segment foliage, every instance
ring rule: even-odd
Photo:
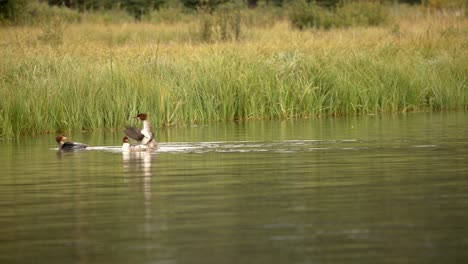
[[[259,27],[273,27],[276,22],[286,20],[288,12],[287,8],[275,7],[260,5],[253,9],[251,8],[245,8],[241,9],[242,22],[246,28]]]
[[[202,9],[206,11],[211,12],[215,9],[220,5],[226,3],[232,2],[232,0],[181,0],[181,1],[185,7],[192,9]]]
[[[21,23],[19,22],[23,20],[23,12],[29,3],[29,1],[27,0],[0,0],[0,21],[5,20],[11,22],[11,23],[16,24]]]
[[[468,8],[468,4],[466,0],[428,0],[427,2],[428,6],[437,10],[446,9],[464,9]]]
[[[308,4],[305,0],[297,0],[291,9],[289,16],[291,22],[293,26],[299,29],[312,28],[318,28],[329,29],[337,25],[338,18],[336,14],[324,8],[319,6],[313,2]]]
[[[325,7],[335,7],[339,5],[343,0],[317,0],[315,1],[308,1],[310,2],[314,2],[319,5]],[[345,1],[347,0],[344,0]]]
[[[169,0],[48,0],[49,5],[63,6],[81,11],[85,11],[105,9],[112,9],[124,7],[128,7],[132,10],[151,8],[157,9]]]
[[[81,16],[77,11],[73,10],[63,7],[51,7],[43,3],[33,2],[28,5],[25,12],[26,16],[25,20],[27,24],[42,24],[51,22],[55,23],[56,20],[60,20],[62,24],[63,23],[70,23],[77,22],[81,20]]]
[[[298,0],[292,8],[289,16],[293,26],[300,29],[309,28],[317,28],[328,29],[336,27],[361,26],[376,26],[385,23],[388,16],[388,9],[383,5],[374,1],[346,1],[335,9],[336,11],[319,6],[314,2],[308,3],[304,0]]]
[[[426,1],[424,0],[400,0],[397,2],[403,3],[415,5],[417,4],[421,4],[421,1]]]
[[[289,12],[293,25],[298,28],[312,27],[329,29],[335,27],[342,27],[354,25],[374,25],[385,23],[387,7],[378,3],[393,3],[397,1],[414,4],[422,2],[418,0],[261,0],[250,0],[246,1],[236,0],[39,0],[0,0],[0,24],[39,24],[51,14],[56,16],[58,12],[62,20],[66,23],[80,21],[82,17],[86,21],[103,21],[107,23],[128,21],[127,15],[120,13],[124,10],[137,21],[168,22],[173,23],[177,22],[177,18],[187,18],[186,14],[193,15],[196,10],[211,14],[218,8],[222,9],[224,4],[234,4],[241,7],[246,25],[261,24],[265,26],[269,26],[283,19],[283,15],[273,14]],[[434,10],[454,10],[466,16],[468,9],[466,0],[423,0],[423,4]],[[112,14],[119,15],[112,18]]]
[[[219,41],[240,40],[241,36],[241,18],[240,7],[234,4],[223,4],[214,11],[210,13],[206,12],[200,12],[200,30],[199,35],[201,40],[207,42]]]
[[[139,21],[153,9],[159,9],[164,2],[164,0],[124,0],[126,1],[122,1],[122,5],[135,19],[135,20]]]
[[[149,11],[150,6],[148,2],[149,1],[141,0],[130,0],[124,2],[124,6],[127,11],[136,19],[134,20],[140,21],[144,15],[146,15]]]
[[[16,3],[13,14],[15,12],[14,18],[7,20],[11,23],[18,24],[26,24],[33,25],[31,24],[43,25],[57,19],[65,23],[71,23],[80,21],[81,18],[79,12],[63,7],[49,6],[45,3],[41,3],[34,1],[21,1],[15,2],[17,1],[11,1],[11,3]]]
[[[60,17],[57,17],[57,16],[42,24],[42,33],[43,34],[39,35],[38,40],[46,44],[48,44],[52,46],[57,46],[62,44],[63,42],[63,37],[65,28],[65,24],[61,21]]]
[[[149,21],[152,23],[185,23],[196,20],[197,12],[191,10],[187,10],[180,6],[176,6],[172,7],[168,6],[166,7],[162,7],[158,10],[154,10],[150,12],[149,17]]]
[[[387,20],[389,12],[385,6],[374,1],[358,1],[356,2],[351,2],[341,5],[337,10],[337,14],[341,21],[341,26],[376,26],[385,23]]]
[[[56,24],[56,33],[49,33],[43,27],[1,27],[0,33],[0,134],[9,136],[70,130],[110,128],[121,129],[128,120],[129,112],[149,111],[155,126],[163,126],[226,120],[306,118],[327,115],[347,115],[388,112],[431,111],[458,109],[468,110],[468,65],[466,48],[468,21],[453,17],[442,17],[414,7],[413,11],[423,14],[415,19],[397,21],[397,25],[346,29],[298,31],[292,30],[287,22],[278,23],[270,27],[255,27],[241,32],[240,41],[223,41],[216,39],[210,43],[202,42],[192,35],[196,23],[192,21],[166,24],[136,23],[110,24]],[[58,37],[58,44],[54,44],[54,36]]]
[[[112,9],[105,9],[99,10],[92,12],[85,12],[81,14],[82,21],[86,23],[104,24],[108,25],[113,24],[130,23],[134,21],[134,17],[130,15],[127,11],[121,8],[114,8]]]
[[[162,5],[166,3],[166,0],[116,0],[118,1],[110,0],[79,0],[75,1],[71,0],[48,0],[49,4],[54,5],[62,6],[63,5],[72,9],[78,10],[82,12],[109,10],[116,10],[125,9],[135,20],[139,21],[143,19],[151,10],[155,9],[159,9]]]

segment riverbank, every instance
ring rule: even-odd
[[[468,109],[468,19],[447,16],[432,16],[402,19],[386,26],[304,31],[292,30],[288,22],[278,22],[268,27],[245,28],[242,40],[204,43],[196,40],[192,35],[198,24],[194,22],[163,24],[136,23],[59,25],[46,29],[38,27],[10,27],[0,29],[0,134],[10,136],[73,130],[122,127],[127,124],[130,116],[141,111],[149,112],[154,126],[166,126],[211,121],[261,119],[307,118],[326,115],[348,115],[366,113],[424,111]]]

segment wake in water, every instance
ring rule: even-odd
[[[292,140],[264,142],[258,141],[231,141],[209,142],[184,142],[160,143],[158,149],[151,153],[209,153],[213,152],[222,153],[237,153],[260,152],[285,153],[328,151],[357,151],[385,149],[418,148],[435,148],[439,146],[425,142],[418,142],[406,140],[368,140],[347,139],[343,140]],[[88,147],[85,151],[103,151],[121,153],[123,148],[120,146],[96,146]]]

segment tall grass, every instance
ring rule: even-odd
[[[396,21],[394,25],[369,28],[336,29],[328,31],[291,31],[288,22],[281,22],[269,27],[248,28],[242,40],[210,43],[199,42],[190,29],[197,26],[197,21],[166,24],[148,24],[70,25],[64,30],[61,44],[46,43],[41,37],[45,33],[39,27],[0,28],[0,134],[6,136],[64,131],[123,127],[131,122],[130,117],[139,112],[149,112],[154,126],[166,126],[211,121],[257,119],[307,118],[325,115],[345,115],[367,113],[468,109],[468,35],[466,19],[444,17],[437,20],[430,17],[408,22],[404,20]]]

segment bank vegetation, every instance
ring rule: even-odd
[[[361,2],[330,8],[300,1],[287,8],[264,6],[249,8],[233,4],[224,5],[211,12],[201,10],[189,12],[177,6],[154,10],[143,20],[137,21],[124,10],[104,10],[85,13],[63,8],[40,6],[50,13],[37,23],[12,24],[0,26],[0,135],[7,137],[72,130],[119,129],[129,123],[129,117],[139,112],[149,112],[154,126],[170,126],[216,121],[304,118],[394,112],[464,110],[468,109],[468,21],[464,7],[441,9],[423,5],[381,4]]]

